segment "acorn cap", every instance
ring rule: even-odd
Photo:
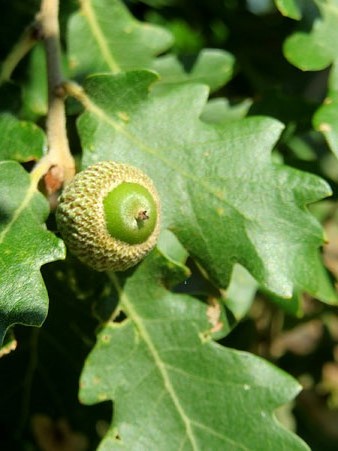
[[[147,255],[155,245],[159,234],[160,226],[160,204],[158,195],[151,179],[140,170],[132,166],[108,161],[104,161],[93,165],[77,174],[72,181],[64,190],[60,197],[56,215],[57,226],[66,244],[72,252],[84,263],[98,271],[110,270],[115,271],[123,271],[135,265]],[[154,201],[157,211],[152,212],[157,215],[152,232],[142,243],[132,244],[113,237],[108,231],[104,206],[104,201],[108,194],[122,183],[137,184],[146,189]],[[141,211],[140,215],[144,214],[144,219],[148,219],[147,212]]]

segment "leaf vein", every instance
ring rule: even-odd
[[[87,20],[90,29],[94,38],[95,39],[104,59],[109,67],[112,73],[116,73],[120,72],[120,68],[110,52],[109,47],[104,35],[101,30],[96,17],[90,0],[80,0],[81,8],[83,13]]]
[[[29,187],[21,203],[16,209],[13,214],[12,218],[5,227],[0,234],[0,244],[2,244],[3,243],[6,236],[11,229],[14,224],[28,205],[30,201],[34,195],[36,190],[36,185],[35,181],[32,179]]]
[[[236,449],[248,450],[250,449],[245,446],[241,445],[240,443],[229,438],[219,433],[213,429],[200,423],[193,420],[191,420],[191,423],[198,428],[202,429],[222,440],[227,443],[229,443],[234,446],[236,446]]]

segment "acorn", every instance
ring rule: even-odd
[[[110,161],[104,161],[93,165],[78,173],[61,194],[56,212],[56,219],[58,228],[68,248],[84,263],[98,271],[110,270],[115,271],[123,271],[137,264],[152,250],[156,243],[160,228],[160,204],[159,197],[151,179],[139,169],[135,167]]]

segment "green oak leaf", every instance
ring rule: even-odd
[[[112,424],[100,447],[100,451],[120,449],[161,450],[165,451],[206,449],[215,450],[247,449],[261,451],[264,438],[264,449],[307,450],[307,446],[300,438],[283,428],[276,420],[273,413],[276,408],[290,400],[299,392],[300,386],[293,378],[260,358],[247,353],[222,347],[210,339],[210,326],[207,306],[188,295],[170,293],[163,286],[160,272],[168,264],[156,251],[144,261],[127,281],[122,289],[116,276],[112,275],[112,279],[120,294],[120,307],[128,317],[121,323],[108,322],[101,328],[96,345],[88,357],[80,380],[80,400],[88,405],[108,400],[114,400],[114,411]]]
[[[215,98],[209,100],[204,109],[201,115],[201,119],[205,122],[210,123],[219,123],[217,124],[225,123],[232,120],[237,120],[245,117],[253,103],[251,99],[245,99],[241,102],[234,105],[230,105],[229,101],[225,98]]]
[[[302,2],[302,0],[275,0],[275,4],[279,11],[285,16],[296,20],[300,20],[302,16],[301,6]]]
[[[48,203],[36,189],[36,183],[24,169],[17,163],[13,161],[1,161],[0,166],[0,276],[1,283],[0,290],[0,343],[8,327],[17,323],[21,324],[39,326],[45,319],[48,307],[48,298],[47,291],[40,273],[40,267],[49,262],[64,258],[65,252],[63,242],[55,237],[51,232],[47,231],[44,224],[49,212]]]
[[[75,76],[83,76],[91,73],[106,72],[117,73],[123,71],[138,69],[147,69],[154,70],[160,74],[160,78],[156,88],[163,90],[167,86],[175,83],[190,82],[196,81],[206,83],[213,92],[223,86],[233,76],[234,57],[230,54],[222,50],[212,49],[205,49],[200,52],[191,70],[186,71],[175,55],[167,55],[155,58],[169,48],[173,41],[173,37],[169,31],[161,26],[137,21],[129,12],[125,5],[119,0],[80,0],[80,12],[74,14],[70,20],[68,33],[69,63],[71,73]],[[86,42],[85,47],[82,42]]]
[[[152,177],[161,197],[163,227],[172,230],[190,254],[219,286],[227,287],[234,263],[243,265],[263,287],[282,297],[291,297],[295,289],[304,290],[328,302],[336,302],[336,295],[323,268],[317,249],[323,244],[323,232],[318,222],[306,209],[306,205],[330,194],[330,189],[326,182],[316,176],[271,162],[271,152],[284,126],[273,118],[253,117],[220,125],[203,123],[199,118],[206,103],[208,92],[205,86],[189,84],[174,87],[161,95],[149,93],[149,86],[157,77],[146,70],[114,76],[108,75],[93,76],[88,79],[82,100],[86,108],[78,123],[84,153],[83,165],[87,166],[101,160],[113,160],[135,165]]]
[[[252,305],[255,298],[258,287],[257,283],[247,271],[240,265],[236,264],[234,266],[230,282],[225,294],[225,304],[230,309],[237,321],[245,317]]]
[[[107,71],[114,73],[126,70],[151,67],[153,58],[168,49],[172,43],[172,37],[170,33],[161,27],[137,21],[129,12],[125,5],[120,0],[80,0],[80,11],[72,16],[69,22],[68,35],[68,49],[70,70],[73,75],[85,75],[89,73]]]
[[[167,259],[174,262],[176,267],[181,267],[185,273],[185,277],[189,277],[190,271],[186,270],[185,264],[188,257],[188,252],[187,252],[174,234],[168,230],[162,230],[157,243],[157,247],[163,255],[165,255]]]
[[[180,283],[186,279],[190,277],[191,273],[189,269],[186,265],[186,261],[188,257],[188,253],[181,244],[178,240],[175,235],[168,230],[162,230],[158,239],[157,248],[162,255],[166,258],[168,262],[167,266],[169,270],[168,277],[163,277],[166,283],[166,287],[174,286]]]
[[[300,23],[299,30],[295,32],[289,37],[286,40],[283,47],[285,57],[294,65],[303,70],[320,70],[329,66],[338,55],[338,51],[336,43],[338,42],[338,4],[337,0],[310,0],[304,4],[303,20]]]
[[[41,158],[46,142],[45,136],[42,130],[33,123],[25,121],[20,121],[9,113],[2,113],[0,116],[0,133],[1,137],[0,150],[0,160],[12,159],[17,161],[24,162]]]
[[[160,74],[160,80],[156,87],[162,88],[172,84],[186,82],[197,82],[207,84],[211,91],[215,91],[227,83],[231,78],[233,74],[234,59],[232,55],[224,51],[215,49],[204,49],[199,54],[195,63],[190,71],[186,72],[178,60],[175,55],[166,55],[155,60],[151,68]]]
[[[313,118],[314,128],[323,133],[334,155],[338,158],[338,57],[334,63],[331,69],[329,81],[329,87],[327,96],[322,105],[315,114]]]

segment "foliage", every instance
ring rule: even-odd
[[[274,0],[259,16],[259,1],[197,2],[193,9],[187,1],[162,1],[81,0],[60,5],[61,61],[65,82],[68,139],[79,170],[101,160],[112,160],[137,166],[153,179],[161,197],[161,232],[157,247],[140,265],[123,273],[99,273],[83,266],[70,254],[65,259],[65,246],[55,226],[56,198],[61,189],[53,177],[54,163],[44,173],[41,164],[54,146],[47,125],[51,107],[47,92],[48,71],[42,42],[31,42],[23,30],[39,11],[39,2],[18,0],[2,8],[12,12],[7,43],[1,42],[0,104],[0,311],[2,411],[0,424],[2,449],[54,449],[57,435],[64,449],[138,450],[214,449],[300,450],[337,448],[338,439],[318,422],[314,429],[304,405],[320,387],[324,409],[334,415],[338,381],[324,373],[329,364],[338,369],[333,350],[337,339],[336,249],[328,241],[337,239],[336,211],[338,138],[337,121],[338,113],[336,35],[338,27],[338,8],[336,0]],[[318,365],[310,365],[322,343],[324,326],[330,339]],[[304,373],[310,373],[313,381],[298,398],[294,417],[291,404],[304,384]],[[12,59],[24,47],[25,51],[10,71]],[[283,404],[288,421],[275,414]]]

